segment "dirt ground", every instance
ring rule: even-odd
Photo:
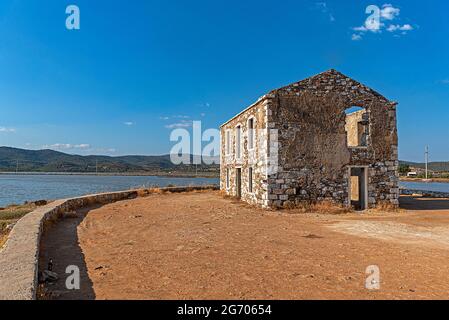
[[[43,251],[40,258],[41,270],[45,269],[49,259],[53,259],[54,269],[62,278],[55,284],[45,286],[51,298],[56,299],[449,299],[449,199],[427,199],[401,198],[401,206],[407,210],[397,213],[382,213],[331,215],[299,213],[295,211],[269,212],[253,208],[243,203],[223,198],[216,192],[197,192],[181,194],[164,194],[124,201],[80,212],[78,218],[68,217],[50,229],[43,239]],[[78,265],[81,273],[81,290],[67,291],[65,287],[65,268],[69,265]],[[366,268],[374,264],[380,268],[380,290],[371,291],[365,288]]]

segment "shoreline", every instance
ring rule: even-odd
[[[149,177],[157,177],[180,178],[215,178],[219,179],[219,174],[211,173],[197,173],[199,174],[191,173],[175,173],[153,172],[140,172],[118,173],[106,173],[84,172],[0,172],[0,176],[20,176],[22,175],[35,176],[39,175],[44,176],[123,176],[136,177],[140,176]]]
[[[402,182],[409,182],[428,183],[449,183],[449,178],[434,178],[430,179],[414,178],[401,177],[400,180]]]

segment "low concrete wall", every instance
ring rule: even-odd
[[[424,197],[433,198],[449,198],[449,193],[432,191],[416,190],[405,189],[401,189],[400,191],[401,195],[420,195]]]
[[[135,198],[141,195],[150,194],[150,191],[144,189],[119,192],[105,193],[55,201],[28,214],[17,222],[10,234],[8,240],[3,248],[0,252],[0,300],[35,300],[38,282],[38,265],[41,235],[45,232],[44,228],[46,221],[56,221],[61,217],[63,213],[73,211],[83,207],[95,204],[105,204],[117,201]],[[161,188],[161,190],[167,191],[175,193],[180,192],[186,192],[199,190],[218,189],[218,186],[206,186],[204,187],[183,187]]]

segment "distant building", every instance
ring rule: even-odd
[[[407,175],[409,177],[414,177],[418,176],[418,173],[413,171],[414,172],[408,172]]]
[[[398,143],[396,117],[396,103],[388,100],[380,94],[335,70],[331,70],[273,91],[262,97],[258,101],[221,126],[222,139],[221,160],[221,189],[229,195],[238,197],[247,202],[266,208],[290,207],[305,201],[321,201],[326,200],[360,209],[372,208],[382,203],[388,203],[394,206],[399,205]]]

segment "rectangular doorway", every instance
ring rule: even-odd
[[[355,210],[362,211],[368,209],[368,167],[350,167],[350,179],[349,183],[350,189],[350,201],[351,205]]]
[[[237,168],[236,171],[236,196],[237,198],[241,198],[242,194],[242,170],[241,168]]]

